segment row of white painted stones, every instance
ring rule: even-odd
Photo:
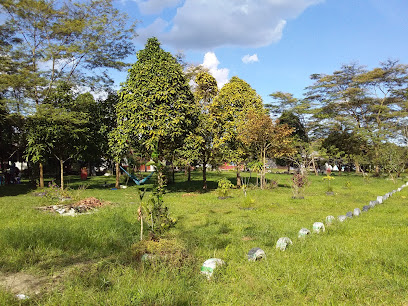
[[[355,208],[353,212],[349,211],[345,215],[341,215],[337,218],[339,222],[343,222],[350,218],[354,216],[359,216],[362,212],[366,212],[374,207],[379,204],[383,203],[396,192],[400,192],[403,188],[408,187],[408,182],[407,182],[399,188],[388,193],[382,196],[377,196],[377,199],[373,201],[369,201],[369,205],[364,205],[361,211],[360,208]],[[217,266],[223,265],[224,261],[218,258],[210,258],[204,262],[201,268],[201,273],[205,275],[210,279],[212,275]],[[256,261],[266,257],[265,252],[260,248],[253,248],[248,252],[247,257],[249,261]],[[292,240],[287,237],[282,237],[278,239],[276,244],[276,248],[284,252],[288,246],[293,244]],[[315,222],[313,225],[313,232],[318,234],[325,231],[325,226],[323,222]],[[303,239],[312,233],[306,228],[302,228],[298,233],[298,238]],[[325,218],[326,225],[330,225],[336,220],[334,216],[330,215]]]

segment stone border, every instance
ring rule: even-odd
[[[408,181],[397,189],[387,193],[382,196],[377,196],[377,199],[369,202],[369,205],[364,205],[362,209],[356,207],[352,212],[350,211],[343,215],[338,216],[337,219],[340,222],[345,222],[346,220],[355,216],[359,216],[362,212],[366,212],[378,205],[382,204],[396,192],[400,192],[403,188],[408,187]],[[266,256],[263,250],[259,248],[254,248],[249,251],[247,256],[249,261],[255,261],[264,258]],[[287,237],[282,237],[278,239],[276,245],[276,249],[284,251],[293,243],[291,239]],[[325,227],[323,222],[315,222],[313,225],[313,232],[318,234],[325,231]],[[298,238],[303,240],[306,236],[310,236],[310,231],[306,228],[302,228],[298,234]],[[326,226],[331,225],[336,219],[335,217],[330,215],[326,217]],[[206,263],[212,260],[215,260],[219,265],[225,263],[220,259],[208,259],[203,265],[204,268]],[[211,273],[206,272],[205,270],[204,274],[206,274],[208,279],[210,279],[213,271],[217,265],[211,268]],[[257,252],[255,251],[261,251],[263,255],[258,257],[253,255]],[[203,267],[201,271],[203,274]]]

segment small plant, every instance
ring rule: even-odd
[[[241,207],[244,208],[252,208],[254,206],[255,202],[255,200],[249,196],[246,196],[243,201]]]
[[[323,176],[323,180],[326,180],[328,183],[326,191],[328,193],[333,193],[333,187],[331,185],[331,181],[335,179],[333,176],[332,177],[328,171],[328,173],[324,178]]]
[[[305,188],[307,183],[307,179],[306,175],[299,173],[295,173],[293,177],[292,178],[292,182],[293,198],[297,198],[301,199],[304,197],[303,194],[304,188]]]
[[[276,189],[278,186],[278,182],[274,180],[271,180],[269,183],[269,188],[274,189]]]
[[[350,181],[346,181],[345,186],[345,188],[350,189],[351,187],[351,182]]]
[[[224,178],[223,178],[218,181],[218,187],[217,191],[220,199],[221,198],[224,199],[229,197],[230,191],[230,190],[233,186],[233,184],[228,179]]]
[[[53,181],[48,183],[48,188],[46,188],[45,193],[46,198],[50,199],[51,200],[61,200],[65,198],[71,198],[71,197],[68,190],[63,190]]]
[[[163,175],[164,165],[159,161],[157,152],[155,150],[152,154],[152,162],[147,163],[147,165],[152,165],[155,167],[157,175],[157,181],[155,184],[152,194],[146,203],[143,201],[145,190],[142,192],[138,189],[138,194],[140,201],[140,205],[138,209],[138,219],[141,223],[141,241],[143,238],[143,229],[144,215],[146,218],[151,220],[146,223],[149,225],[150,231],[153,236],[160,236],[167,230],[175,225],[177,221],[169,216],[168,207],[164,205],[163,197],[165,185],[165,176]]]
[[[89,187],[89,184],[82,184],[75,190],[71,190],[70,192],[72,200],[73,198],[76,201],[78,201],[82,199],[82,195],[85,190]]]

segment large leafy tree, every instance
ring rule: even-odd
[[[0,66],[2,70],[0,77],[0,89],[10,112],[26,114],[33,111],[26,106],[37,106],[51,99],[57,87],[61,84],[70,84],[70,86],[82,87],[86,86],[94,90],[112,82],[107,69],[122,69],[128,65],[122,61],[133,51],[133,45],[131,40],[134,35],[134,25],[128,25],[127,16],[113,7],[111,0],[64,1],[60,0],[5,0],[0,2],[0,9],[4,22],[1,26],[0,45],[1,49]],[[42,143],[34,143],[32,138],[28,145],[42,147]],[[39,160],[41,170],[43,161]]]
[[[111,68],[120,69],[127,66],[122,60],[133,51],[133,46],[131,40],[135,28],[127,25],[127,17],[114,8],[111,0],[62,1],[58,0],[3,0],[0,8],[6,20],[2,27],[15,35],[16,39],[10,42],[11,47],[7,53],[8,57],[14,60],[17,68],[9,85],[11,90],[15,90],[19,84],[25,100],[31,100],[38,104],[49,97],[58,82],[70,82],[93,87],[101,82],[109,81],[108,73],[101,68]]]
[[[33,115],[28,117],[27,130],[27,156],[33,162],[43,162],[48,158],[53,157],[57,159],[60,165],[60,185],[62,190],[64,187],[64,164],[67,160],[77,158],[81,152],[85,151],[89,140],[89,113],[82,111],[87,107],[82,105],[86,100],[80,97],[76,99],[71,90],[65,86],[60,86],[53,93],[43,104],[37,106],[37,110]],[[42,169],[42,164],[40,164],[40,180],[43,184]]]
[[[240,139],[254,151],[262,165],[261,172],[261,189],[265,188],[266,184],[266,178],[265,180],[267,158],[272,158],[281,157],[285,155],[293,154],[294,150],[292,143],[292,137],[293,129],[285,125],[281,125],[273,122],[271,118],[267,114],[258,112],[249,112],[246,117],[247,125],[241,125],[238,130]]]
[[[149,152],[157,154],[159,159],[163,160],[167,152],[181,146],[184,140],[193,127],[197,120],[196,110],[194,106],[194,98],[180,65],[172,55],[161,48],[159,41],[155,38],[149,38],[145,48],[137,53],[137,61],[130,70],[126,82],[122,86],[119,92],[119,101],[117,105],[117,128],[112,134],[111,144],[115,143],[116,150],[118,157],[125,147],[133,143],[138,144]]]
[[[219,147],[225,161],[233,162],[237,165],[236,169],[237,173],[237,185],[241,186],[240,170],[240,166],[244,161],[248,155],[248,150],[242,141],[238,136],[238,128],[247,125],[246,119],[248,112],[258,112],[263,113],[265,112],[261,98],[251,86],[246,82],[234,75],[228,83],[224,85],[217,96],[215,97],[214,102],[211,106],[211,111],[215,119],[215,126],[219,132],[216,135],[215,144]]]
[[[380,147],[382,143],[396,137],[394,127],[400,118],[407,117],[406,100],[403,96],[408,87],[408,66],[400,64],[396,61],[388,61],[379,64],[377,68],[370,70],[356,64],[344,65],[337,71],[330,75],[314,74],[311,78],[316,82],[308,88],[307,99],[317,101],[320,106],[314,116],[327,127],[339,125],[344,129],[353,130],[369,144],[373,151],[373,162],[378,174],[381,157]]]

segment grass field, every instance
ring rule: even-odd
[[[82,182],[75,177],[66,177],[72,194],[79,198],[94,197],[112,203],[91,214],[66,217],[37,210],[36,207],[57,204],[56,200],[33,195],[39,191],[25,184],[0,187],[0,280],[11,279],[22,282],[30,277],[39,282],[28,288],[13,286],[0,288],[0,305],[152,305],[198,305],[227,304],[266,305],[333,304],[408,305],[408,187],[395,194],[382,204],[359,216],[328,227],[324,233],[311,235],[302,240],[297,238],[298,231],[304,227],[311,230],[314,222],[323,221],[327,215],[339,216],[357,207],[361,208],[377,197],[400,187],[406,181],[401,179],[395,183],[385,178],[364,179],[355,175],[339,175],[331,182],[335,195],[326,195],[327,182],[321,177],[309,176],[310,185],[305,189],[305,199],[292,199],[291,176],[284,174],[268,174],[268,178],[277,181],[278,187],[266,190],[250,189],[247,196],[253,199],[252,209],[244,209],[244,193],[240,190],[232,190],[230,198],[219,200],[215,190],[218,179],[225,175],[233,181],[234,173],[226,173],[209,173],[209,192],[201,193],[200,173],[193,173],[193,182],[187,183],[183,174],[177,174],[175,184],[169,186],[164,201],[178,222],[159,242],[138,243],[140,225],[137,219],[138,198],[135,187],[131,183],[127,189],[113,190],[102,185],[115,183],[113,177],[97,177],[87,180],[87,189],[81,188]],[[200,267],[205,260],[213,257],[223,259],[227,264],[217,268],[210,281],[200,274]],[[260,247],[266,252],[266,259],[249,263],[245,255],[254,247]],[[275,249],[276,240],[285,236],[291,238],[294,244],[285,251]],[[140,255],[146,250],[156,255],[156,259],[149,262],[141,262]],[[17,292],[30,296],[28,300],[16,300]]]

